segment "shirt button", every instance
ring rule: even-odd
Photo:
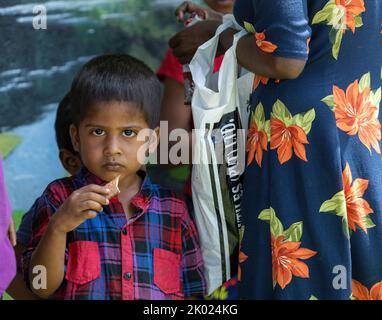
[[[126,228],[122,230],[123,235],[127,235],[127,231]]]
[[[126,280],[130,280],[131,278],[131,273],[130,272],[126,272],[124,275],[124,279]]]

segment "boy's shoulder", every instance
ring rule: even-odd
[[[60,204],[65,201],[76,188],[75,177],[73,176],[69,176],[71,177],[66,177],[57,179],[49,183],[45,190],[44,191],[42,196],[47,198],[52,202],[55,204]]]

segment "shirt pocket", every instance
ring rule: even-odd
[[[81,285],[94,280],[100,277],[100,256],[98,244],[97,242],[85,241],[77,241],[69,244],[69,252],[67,269],[66,276],[66,280]]]
[[[157,287],[165,293],[168,294],[176,293],[180,291],[180,255],[170,251],[159,248],[154,248],[154,255],[153,259],[154,269],[154,282]]]

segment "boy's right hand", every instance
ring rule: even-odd
[[[67,233],[74,230],[81,224],[88,219],[95,218],[99,212],[103,210],[102,206],[110,204],[107,196],[111,191],[103,186],[90,184],[73,192],[65,201],[51,219],[51,223],[54,228],[55,229],[60,232]]]

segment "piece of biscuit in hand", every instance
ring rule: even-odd
[[[111,181],[106,184],[105,187],[109,189],[110,191],[109,195],[107,197],[109,200],[116,196],[120,193],[120,191],[118,187],[119,180],[120,176],[118,176]]]

